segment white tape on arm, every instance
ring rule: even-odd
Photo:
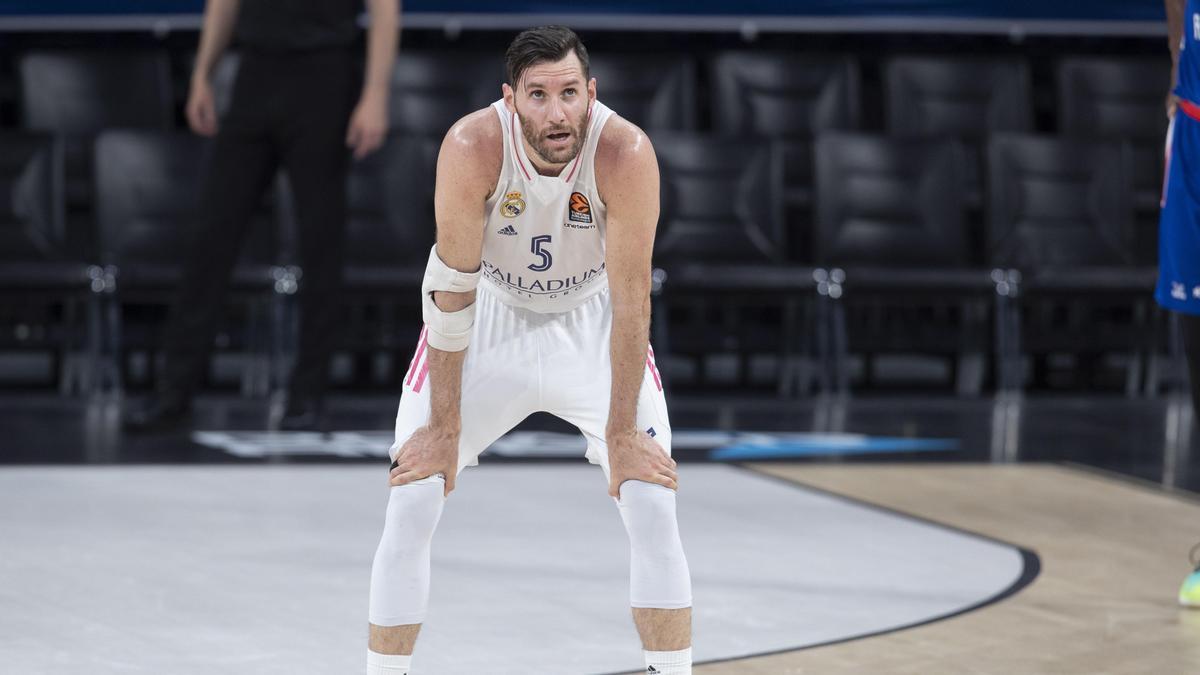
[[[435,245],[431,250],[422,285],[422,301],[423,319],[428,328],[427,341],[431,347],[444,351],[462,351],[469,345],[471,328],[474,322],[475,303],[455,312],[443,312],[434,302],[434,292],[444,292],[465,293],[475,289],[481,275],[481,269],[471,273],[460,272],[446,265],[439,257]]]

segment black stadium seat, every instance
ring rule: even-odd
[[[0,350],[48,354],[52,370],[49,380],[56,379],[62,392],[88,388],[93,368],[84,366],[78,355],[84,353],[88,336],[86,315],[92,279],[87,264],[69,258],[63,246],[63,186],[61,145],[46,133],[0,132]]]
[[[157,326],[125,325],[121,308],[130,304],[168,306],[174,299],[195,230],[200,181],[205,165],[206,141],[190,134],[127,130],[103,132],[95,142],[95,175],[101,260],[107,270],[106,305],[106,339],[112,352],[113,384],[120,387],[125,352],[138,348],[153,352],[158,346]],[[289,292],[276,284],[278,271],[274,266],[278,250],[274,224],[260,219],[253,224],[241,261],[235,268],[231,288],[236,298],[247,301],[247,325],[262,329],[268,302],[275,291]],[[245,349],[264,351],[265,338],[246,329]],[[242,386],[251,387],[249,376],[262,374],[247,372]]]
[[[1157,227],[1163,175],[1164,141],[1167,121],[1164,113],[1165,93],[1169,86],[1171,62],[1164,53],[1164,57],[1147,59],[1084,57],[1064,59],[1057,68],[1060,132],[1076,139],[1123,142],[1130,146],[1131,174],[1134,188],[1135,236],[1134,246],[1140,262],[1152,263],[1156,258]]]
[[[967,153],[966,204],[975,212],[981,212],[983,199],[983,148],[989,134],[997,132],[1027,132],[1033,129],[1031,78],[1027,64],[1019,59],[989,58],[900,57],[889,60],[884,67],[887,133],[901,138],[952,139],[962,142]]]
[[[1132,263],[1130,248],[1130,189],[1123,148],[1116,144],[1088,143],[1059,138],[1025,135],[999,134],[989,143],[989,259],[993,264],[1025,270],[1066,269],[1088,266],[1125,266]]]
[[[94,204],[92,189],[92,142],[95,134],[111,128],[169,129],[173,123],[173,101],[169,61],[164,51],[105,51],[60,50],[56,51],[31,51],[18,58],[18,66],[21,82],[21,112],[23,128],[54,133],[64,141],[66,199],[72,248],[90,254],[95,244],[89,216]]]
[[[407,365],[404,354],[410,352],[421,325],[420,286],[429,251],[434,242],[436,229],[433,206],[434,181],[440,138],[435,136],[392,135],[380,151],[353,165],[349,183],[349,213],[345,270],[346,300],[349,316],[345,345],[362,362],[374,363],[372,357],[382,352],[390,359],[392,379],[401,375],[394,367],[398,362]]]
[[[591,76],[597,80],[598,98],[622,116],[645,130],[667,130],[688,131],[696,129],[697,119],[696,68],[690,59],[660,55],[630,55],[596,56],[590,60]]]
[[[398,57],[393,70],[389,114],[392,131],[413,134],[443,136],[455,121],[469,113],[487,106],[502,96],[501,85],[505,79],[503,61],[495,53],[482,53],[404,50]]]
[[[61,245],[64,237],[61,197],[62,165],[61,148],[49,134],[8,131],[0,134],[0,261],[48,261],[62,257]]]
[[[18,60],[22,84],[22,113],[25,128],[76,136],[89,136],[108,128],[123,127],[167,129],[172,125],[172,100],[169,61],[164,52],[107,52],[39,51],[25,54]]]
[[[751,358],[762,355],[778,359],[769,383],[785,394],[797,384],[805,385],[802,369],[807,349],[802,343],[811,332],[812,305],[815,300],[813,270],[784,264],[780,165],[777,147],[766,141],[660,133],[653,138],[661,170],[661,215],[654,255],[660,281],[665,279],[656,312],[655,343],[659,363],[669,365],[668,380],[677,372],[672,357],[686,357],[690,362],[693,383],[712,385],[719,378],[709,377],[708,357],[719,354],[736,358],[735,385],[752,384]]]
[[[817,227],[814,249],[819,264],[840,266],[877,265],[893,267],[965,267],[970,260],[965,233],[963,198],[963,148],[953,141],[894,140],[873,135],[830,132],[822,135],[816,143]]]
[[[716,56],[711,63],[714,125],[719,133],[733,136],[766,138],[780,141],[784,168],[785,199],[789,209],[789,222],[793,211],[808,219],[813,204],[812,143],[818,133],[827,130],[852,130],[858,128],[860,112],[860,78],[857,64],[850,58],[805,56],[792,53],[772,53],[726,52]],[[803,256],[804,251],[792,251],[792,255]]]
[[[393,134],[379,151],[353,164],[348,187],[349,211],[346,261],[348,266],[378,267],[396,269],[403,266],[418,266],[423,271],[435,234],[433,194],[437,160],[441,139],[434,136],[397,135]]]
[[[978,393],[982,384],[982,364],[989,347],[990,305],[995,289],[990,270],[971,265],[964,204],[964,151],[957,141],[902,140],[873,135],[827,132],[818,139],[816,149],[817,223],[814,247],[819,265],[844,270],[843,292],[835,308],[833,332],[839,372],[836,382],[847,384],[846,353],[864,354],[868,380],[877,353],[916,353],[955,357],[953,373],[959,393]]]
[[[1001,131],[1026,131],[1032,128],[1031,80],[1027,64],[1023,60],[996,58],[897,57],[886,62],[884,69],[887,129],[889,134],[904,138],[938,138],[980,142],[990,133]]]
[[[1133,201],[1127,145],[1025,135],[998,135],[989,143],[989,259],[996,267],[1017,268],[1022,274],[1022,340],[1024,351],[1036,357],[1036,380],[1044,380],[1046,355],[1054,352],[1084,354],[1083,373],[1088,373],[1087,359],[1106,352],[1125,352],[1131,356],[1124,389],[1132,395],[1139,389],[1141,360],[1153,331],[1150,321],[1155,268],[1135,265],[1131,246]]]
[[[785,259],[781,220],[779,156],[774,145],[764,142],[683,134],[658,133],[653,139],[661,170],[661,219],[656,244],[656,261],[668,264],[679,262],[781,262]]]

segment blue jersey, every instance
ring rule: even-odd
[[[1159,240],[1159,276],[1155,296],[1161,306],[1174,311],[1200,315],[1200,104],[1200,34],[1200,0],[1188,0],[1184,16],[1177,80],[1173,91],[1182,100],[1168,130]]]
[[[1177,81],[1173,91],[1179,97],[1200,104],[1200,0],[1188,0],[1183,19],[1182,39],[1180,46]]]
[[[1193,165],[1200,159],[1200,123],[1180,109],[1176,114],[1168,132],[1168,150],[1159,235],[1159,273],[1155,296],[1158,303],[1166,309],[1200,315],[1200,199],[1194,185],[1197,167]]]

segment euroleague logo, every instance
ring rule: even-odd
[[[579,192],[573,192],[570,197],[568,217],[570,221],[582,223],[591,223],[592,221],[590,202],[585,195]]]

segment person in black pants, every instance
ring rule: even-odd
[[[351,154],[359,159],[380,147],[386,135],[389,80],[398,38],[399,0],[365,0],[370,15],[365,76],[360,75],[362,41],[357,21],[364,0],[208,0],[186,112],[192,131],[215,139],[202,188],[198,228],[177,303],[166,330],[166,364],[154,398],[124,420],[127,431],[174,427],[187,419],[193,394],[203,374],[236,263],[257,206],[278,168],[284,168],[293,188],[299,231],[300,261],[303,271],[300,292],[300,342],[281,429],[312,429],[318,426],[330,355],[337,335],[346,213],[346,181]],[[235,38],[242,56],[230,108],[218,125],[210,74],[231,38]]]

